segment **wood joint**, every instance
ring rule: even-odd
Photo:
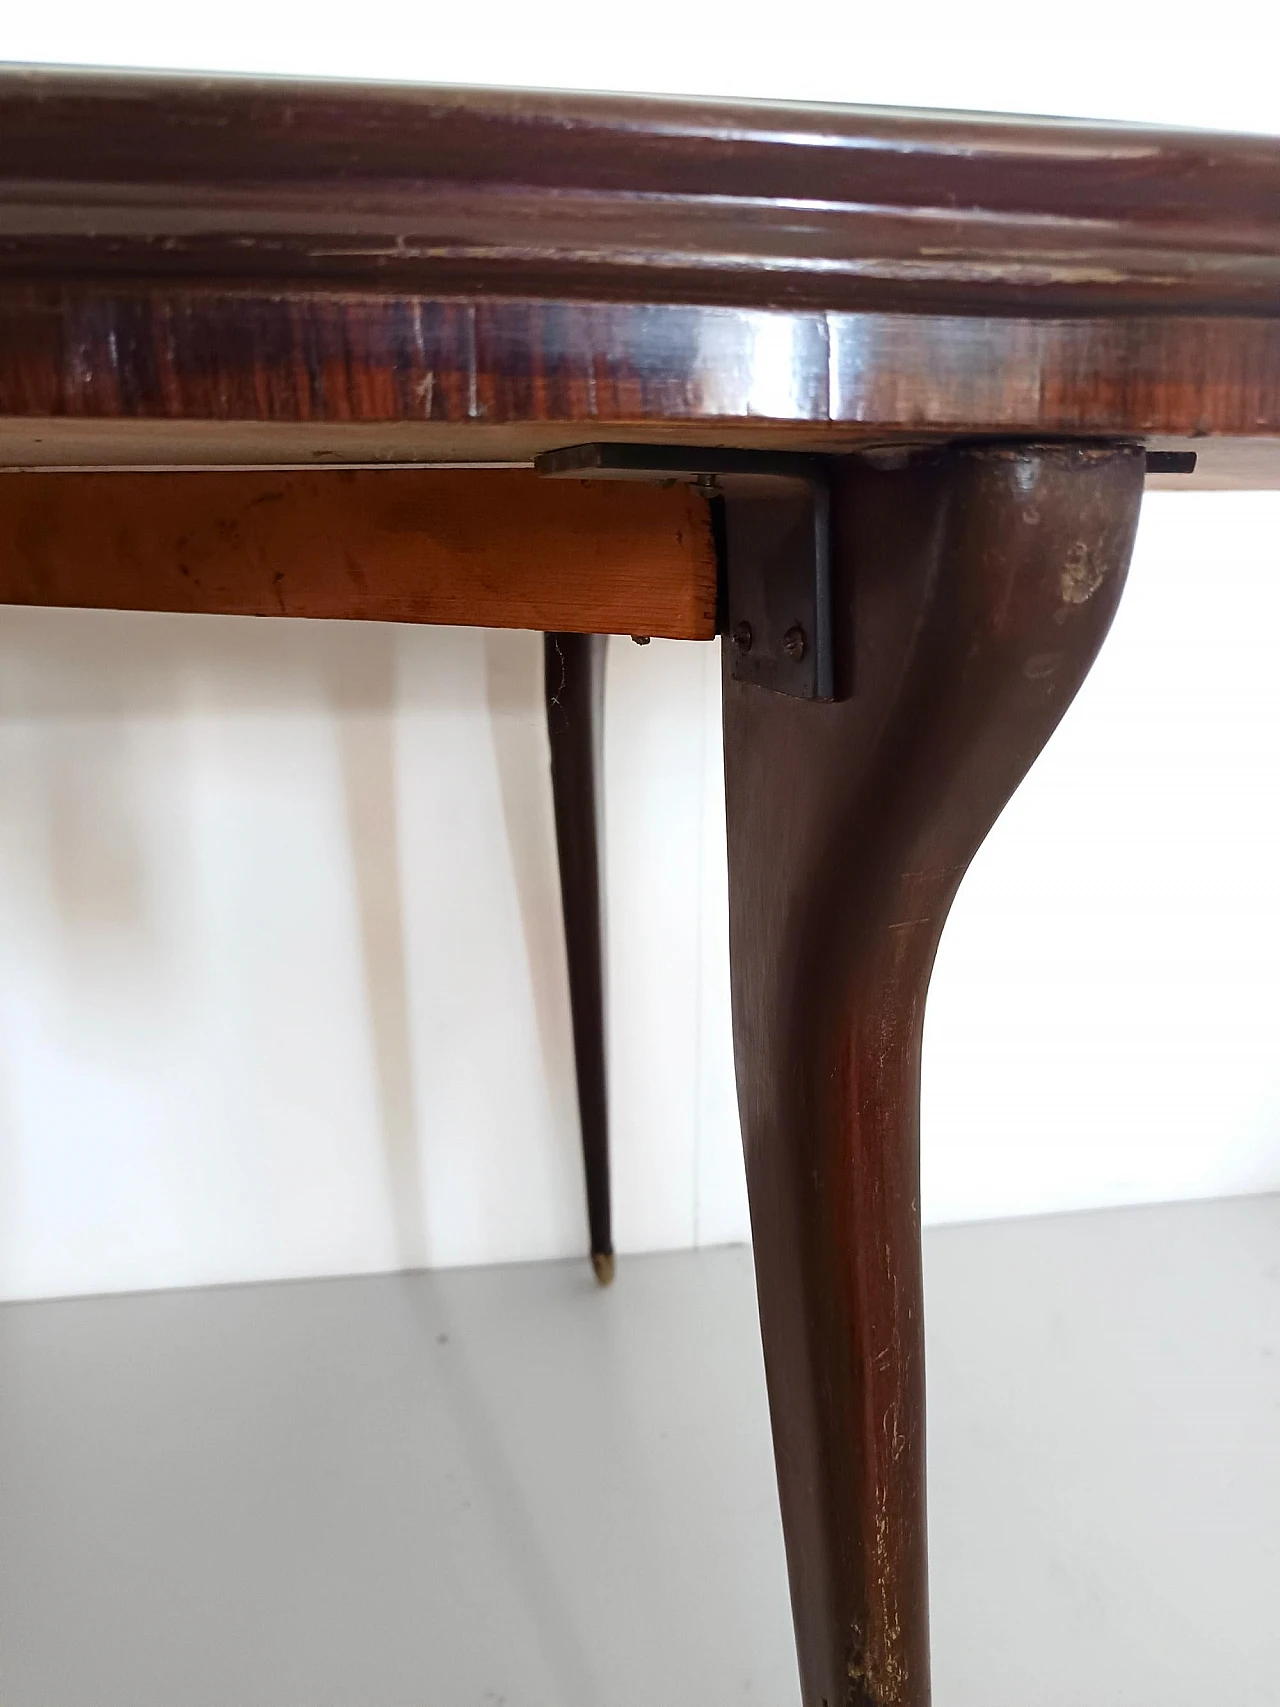
[[[801,699],[829,701],[835,697],[830,538],[830,490],[827,460],[817,456],[713,447],[607,443],[589,443],[545,453],[534,460],[539,473],[551,477],[695,484],[712,497],[718,507],[721,568],[720,620],[727,637],[731,677]]]

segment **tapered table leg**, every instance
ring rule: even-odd
[[[924,1707],[929,1699],[925,1502],[924,1382],[918,1180],[920,1049],[925,997],[940,932],[965,868],[1085,677],[1115,611],[1137,526],[1144,458],[1132,448],[950,448],[892,471],[850,461],[833,491],[838,660],[847,697],[835,704],[805,703],[725,678],[724,703],[735,1044],[763,1337],[804,1707]]]
[[[598,1280],[607,1285],[613,1278],[603,983],[600,841],[605,636],[565,633],[545,634],[545,689],[562,900],[566,942],[592,1263]]]

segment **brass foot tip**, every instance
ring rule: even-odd
[[[591,1257],[592,1266],[597,1280],[602,1287],[610,1285],[615,1277],[616,1265],[613,1253],[594,1252]]]

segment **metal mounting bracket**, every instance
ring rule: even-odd
[[[683,481],[702,487],[717,505],[721,568],[721,619],[733,677],[795,697],[824,701],[834,698],[829,487],[824,460],[806,455],[703,447],[591,442],[545,453],[534,460],[537,472],[551,477]]]

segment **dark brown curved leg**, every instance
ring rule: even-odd
[[[725,678],[724,692],[735,1045],[765,1353],[804,1707],[923,1707],[929,1700],[925,1502],[924,1387],[918,1177],[920,1043],[926,991],[941,929],[965,867],[1079,687],[1107,631],[1120,594],[1139,511],[1144,459],[1132,449],[951,449],[894,472],[849,463],[834,491],[838,664],[852,696],[836,705],[797,701]]]
[[[546,704],[570,992],[592,1262],[597,1278],[605,1285],[613,1279],[603,992],[602,921],[599,843],[605,649],[605,636],[551,633],[544,636]]]

